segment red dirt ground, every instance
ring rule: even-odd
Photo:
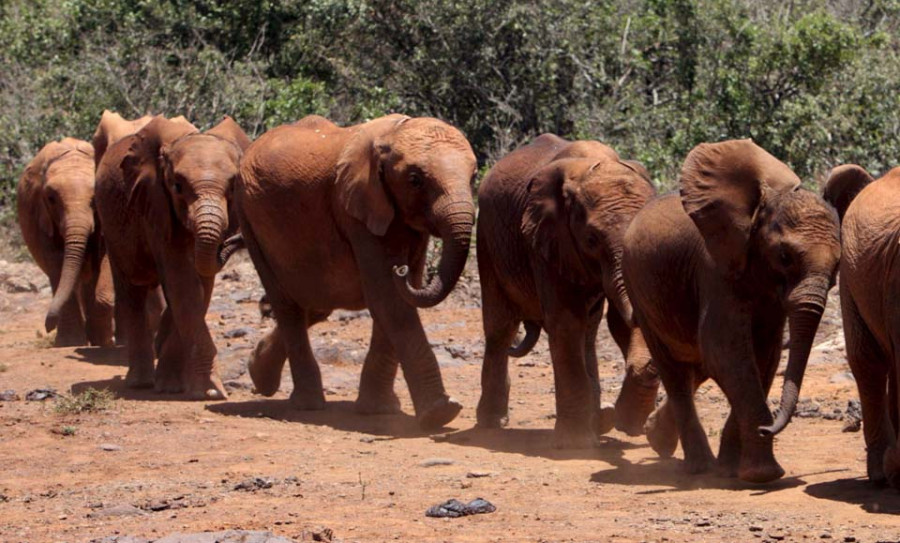
[[[642,437],[628,437],[613,430],[594,450],[556,451],[549,444],[554,414],[552,371],[544,338],[531,355],[511,362],[511,421],[508,430],[474,430],[483,346],[477,282],[469,278],[452,298],[435,309],[421,312],[442,366],[447,389],[466,406],[444,435],[430,436],[419,432],[411,416],[359,417],[351,411],[371,323],[367,315],[339,312],[310,331],[323,373],[329,407],[323,412],[296,412],[286,402],[291,381],[286,369],[281,391],[272,399],[253,395],[244,369],[251,348],[272,322],[259,318],[256,301],[262,292],[247,258],[237,258],[220,278],[208,319],[220,350],[220,374],[230,385],[230,399],[216,403],[191,403],[122,386],[127,362],[123,349],[48,348],[48,339],[38,337],[50,296],[46,292],[0,293],[0,390],[13,389],[22,398],[32,389],[51,387],[62,393],[79,392],[89,387],[110,389],[118,397],[109,411],[76,415],[57,414],[53,402],[0,401],[0,542],[88,541],[121,534],[155,539],[172,533],[242,529],[269,530],[284,537],[307,540],[322,526],[333,530],[335,541],[533,541],[861,541],[900,541],[900,492],[875,488],[865,481],[865,452],[861,432],[843,433],[841,416],[857,392],[847,372],[834,292],[803,387],[803,413],[777,438],[776,455],[788,474],[773,485],[753,486],[711,475],[695,477],[682,473],[680,449],[673,460],[659,460]],[[455,519],[427,519],[423,513],[430,506],[454,497],[466,501],[482,496],[497,506],[495,513]],[[728,404],[714,386],[706,385],[698,394],[698,407],[715,451]],[[622,370],[621,358],[605,331],[598,344],[606,402],[614,400]],[[26,264],[17,271],[39,285],[40,271]],[[396,383],[407,414],[412,412],[404,381]]]

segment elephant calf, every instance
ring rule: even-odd
[[[662,456],[672,455],[680,437],[689,473],[706,471],[715,460],[694,406],[693,396],[700,383],[711,377],[725,394],[732,408],[722,433],[718,462],[725,473],[752,482],[767,482],[785,474],[773,455],[773,437],[787,425],[795,409],[811,345],[834,280],[840,254],[838,218],[833,209],[814,193],[800,189],[800,179],[785,165],[747,139],[696,146],[687,156],[680,175],[680,192],[655,199],[639,212],[626,233],[623,270],[636,321],[641,328],[666,390],[668,398],[647,424],[650,444]],[[789,322],[791,343],[779,410],[774,420],[766,402],[780,359],[785,320]]]
[[[471,183],[477,164],[469,143],[457,129],[438,120],[392,115],[343,129],[316,115],[268,131],[249,148],[241,164],[241,181],[235,196],[242,234],[273,309],[277,325],[273,332],[259,343],[250,364],[250,373],[258,392],[269,396],[277,391],[285,358],[289,359],[294,388],[290,401],[299,409],[322,409],[325,405],[320,372],[310,346],[307,328],[326,317],[334,308],[370,309],[374,321],[371,344],[363,366],[356,408],[360,413],[386,413],[400,410],[393,386],[399,362],[410,390],[418,423],[424,428],[440,427],[454,419],[462,407],[446,394],[438,365],[415,308],[434,306],[445,298],[456,284],[466,262],[474,218]],[[426,285],[422,285],[428,236],[438,236],[443,242],[438,274]]]
[[[154,386],[160,392],[185,392],[190,399],[224,399],[225,391],[214,370],[216,350],[205,320],[218,266],[218,252],[225,235],[236,229],[234,222],[229,220],[229,206],[233,186],[239,173],[239,161],[250,140],[229,116],[204,134],[185,121],[156,117],[135,134],[121,139],[107,149],[97,169],[96,205],[104,229],[115,285],[117,305],[121,307],[128,343],[129,367],[125,382],[132,387]],[[159,361],[154,374],[154,347],[147,309],[148,295],[161,284],[167,303],[156,338]]]
[[[609,300],[606,323],[627,361],[626,380],[615,409],[616,427],[634,435],[640,433],[645,419],[654,408],[658,381],[639,330],[631,325],[632,309],[624,287],[620,264],[624,233],[633,216],[655,193],[645,169],[639,163],[620,160],[614,150],[596,141],[569,141],[546,133],[500,160],[487,175],[479,190],[480,211],[477,230],[478,264],[482,287],[483,319],[486,342],[482,379],[482,394],[477,413],[479,427],[498,427],[507,424],[509,395],[508,355],[524,356],[537,340],[541,327],[548,331],[556,388],[557,417],[554,436],[556,447],[585,447],[591,445],[594,435],[608,432],[613,419],[600,409],[600,389],[595,342],[605,300]],[[524,321],[527,335],[522,344],[510,350],[519,325]]]
[[[900,293],[900,265],[898,261],[898,221],[900,211],[900,168],[893,169],[876,181],[860,166],[846,165],[833,169],[826,184],[825,199],[833,203],[842,219],[842,236],[843,252],[840,267],[840,297],[848,361],[856,381],[862,409],[864,436],[867,452],[867,469],[869,480],[878,483],[887,482],[895,488],[900,488],[900,450],[896,441],[900,418],[897,388],[900,373],[900,311],[896,305]]]
[[[25,243],[38,266],[48,275],[53,292],[53,299],[47,314],[45,325],[48,333],[58,327],[55,346],[95,345],[107,346],[112,344],[113,289],[109,266],[104,256],[99,227],[94,211],[94,174],[93,149],[87,142],[71,138],[47,144],[27,166],[18,184],[17,197],[18,220]]]

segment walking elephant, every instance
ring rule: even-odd
[[[721,435],[718,463],[724,473],[751,482],[769,482],[785,474],[773,455],[773,437],[786,427],[795,409],[811,345],[835,277],[840,254],[838,215],[819,196],[800,188],[800,179],[785,165],[749,140],[736,140],[696,146],[687,156],[680,174],[680,192],[653,200],[637,215],[626,233],[622,268],[636,317],[668,395],[666,401],[647,423],[650,444],[661,456],[670,456],[681,438],[687,471],[697,473],[707,470],[715,460],[692,401],[697,386],[710,377],[722,388],[732,408]],[[780,406],[774,419],[765,400],[778,370],[785,320],[789,325],[791,341]]]
[[[278,322],[274,331],[259,343],[250,364],[250,373],[258,392],[269,396],[277,391],[285,358],[289,358],[294,388],[290,402],[299,409],[323,409],[325,404],[320,372],[309,343],[307,328],[337,308],[370,309],[374,322],[369,350],[363,366],[356,408],[359,413],[388,413],[400,410],[393,384],[399,363],[411,393],[417,420],[422,428],[438,428],[454,419],[462,407],[445,392],[440,371],[415,308],[435,306],[454,288],[466,262],[474,218],[471,185],[477,162],[468,141],[456,128],[436,119],[390,115],[360,125],[341,128],[316,115],[268,131],[248,149],[241,166],[241,182],[235,196],[242,234]],[[442,239],[441,259],[436,276],[423,287],[424,263],[430,235]]]
[[[203,134],[188,123],[156,117],[134,135],[128,136],[110,146],[97,169],[96,199],[98,212],[103,225],[115,283],[117,304],[121,307],[128,340],[129,369],[125,381],[131,387],[154,387],[159,392],[184,393],[190,399],[223,399],[226,395],[214,368],[216,349],[205,321],[218,264],[217,256],[222,240],[236,229],[235,221],[229,219],[231,195],[239,172],[239,161],[250,141],[237,124],[228,116],[217,125]],[[167,303],[155,340],[159,361],[154,375],[154,353],[152,333],[148,325],[146,307],[148,294],[160,284]]]
[[[848,362],[855,378],[861,403],[864,435],[867,452],[867,470],[870,481],[900,488],[900,451],[896,441],[900,411],[898,404],[897,384],[900,371],[900,310],[896,307],[900,291],[900,267],[898,263],[897,221],[900,216],[900,168],[893,169],[876,181],[861,166],[845,165],[833,169],[825,186],[825,198],[834,204],[842,218],[842,257],[840,267],[840,296]]]
[[[58,327],[55,346],[99,345],[107,346],[112,344],[113,289],[109,266],[105,260],[99,227],[93,207],[94,183],[93,149],[87,142],[71,138],[47,144],[27,166],[20,179],[17,191],[18,220],[25,243],[35,261],[50,280],[53,297],[44,325],[49,333]]]
[[[615,409],[615,426],[632,435],[640,434],[645,420],[655,406],[658,379],[639,330],[631,325],[632,309],[624,285],[620,266],[624,233],[633,216],[655,193],[645,169],[638,163],[620,160],[615,150],[595,141],[569,141],[546,133],[498,161],[480,185],[477,238],[479,274],[481,279],[483,320],[486,343],[482,379],[482,394],[477,413],[479,427],[499,427],[507,424],[509,395],[508,356],[523,356],[534,346],[542,328],[548,332],[554,375],[557,411],[554,436],[556,447],[583,447],[591,445],[595,434],[607,433],[613,424],[612,410],[601,411],[595,336],[607,301],[607,325],[627,361],[625,382]],[[510,348],[518,327],[524,321],[527,335],[520,345]]]

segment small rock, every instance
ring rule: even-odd
[[[752,525],[749,527],[749,531],[754,532],[760,532],[764,529],[760,526],[754,525]]]
[[[244,327],[233,329],[225,332],[223,336],[228,339],[231,339],[244,337],[252,333],[252,329]]]
[[[334,537],[333,531],[329,528],[325,527],[326,528],[317,528],[311,531],[310,534],[312,541],[323,542],[332,542]]]
[[[227,530],[227,531],[185,534],[175,534],[155,540],[154,543],[293,543],[292,540],[283,537],[277,536],[270,532],[266,531]]]
[[[253,386],[251,382],[246,382],[232,379],[227,381],[223,382],[223,386],[227,389],[231,391],[242,390],[252,390]]]
[[[858,432],[861,428],[862,419],[861,406],[858,400],[849,400],[846,411],[843,417],[845,424],[842,430],[844,432]]]
[[[786,538],[786,534],[779,530],[775,530],[777,531],[772,531],[767,534],[769,538],[777,541],[781,541],[785,539]]]
[[[829,378],[829,382],[833,384],[851,383],[855,383],[855,378],[851,372],[840,372],[833,375]]]
[[[5,390],[0,393],[0,401],[17,401],[21,399],[14,390],[10,389],[11,390]]]
[[[100,444],[99,447],[101,450],[109,452],[120,451],[122,450],[122,447],[118,445],[105,443],[106,444]]]
[[[451,499],[441,504],[433,506],[426,511],[426,516],[440,518],[456,518],[469,515],[489,513],[496,511],[496,507],[489,502],[481,498],[477,498],[466,504],[455,499]]]
[[[482,470],[475,470],[467,472],[466,478],[479,478],[490,477],[494,475],[494,472]]]
[[[129,504],[121,504],[113,506],[107,507],[88,514],[88,518],[104,518],[113,517],[136,516],[143,515],[146,513],[140,509]]]
[[[54,389],[50,388],[44,389],[36,389],[31,391],[27,393],[25,397],[26,401],[42,401],[53,398],[57,398],[59,395]]]
[[[472,487],[473,483],[470,481],[466,480],[462,480],[460,484],[460,488],[463,489],[468,489]]]
[[[854,536],[845,536],[843,540],[846,543],[853,543],[857,542],[857,538]]]
[[[275,481],[270,478],[265,478],[255,477],[243,481],[234,486],[232,490],[239,491],[254,491],[260,489],[269,489],[274,485]]]
[[[424,467],[445,466],[452,465],[456,462],[454,460],[447,458],[429,458],[419,463],[419,466]]]
[[[711,522],[707,519],[702,519],[697,521],[693,524],[697,527],[706,527],[711,526]]]

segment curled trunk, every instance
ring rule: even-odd
[[[76,223],[66,224],[64,236],[65,241],[63,263],[60,278],[49,309],[45,319],[45,327],[48,333],[57,327],[62,309],[72,296],[84,263],[84,259],[89,237],[93,229],[92,221],[83,221]]]
[[[523,321],[526,335],[518,345],[511,346],[508,350],[509,356],[516,358],[522,357],[528,354],[535,346],[540,336],[541,326],[537,323],[533,321]]]
[[[202,198],[195,206],[193,218],[195,241],[195,267],[200,275],[206,277],[214,276],[219,270],[219,248],[224,232],[227,227],[227,213],[223,204],[213,198]]]
[[[827,276],[814,275],[806,278],[793,289],[789,298],[790,311],[789,316],[790,349],[788,362],[785,372],[780,404],[775,416],[773,424],[769,426],[763,426],[758,429],[760,435],[766,437],[776,435],[786,427],[795,411],[799,397],[799,393],[815,334],[824,309],[829,283]]]
[[[408,279],[408,266],[395,267],[394,281],[400,295],[408,303],[419,308],[433,307],[445,299],[455,286],[464,268],[468,255],[471,234],[474,221],[474,208],[471,199],[460,199],[444,207],[436,220],[443,244],[438,272],[427,285],[420,289],[413,286]]]

